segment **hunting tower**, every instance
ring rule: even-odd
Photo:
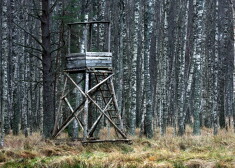
[[[99,22],[79,22],[68,24],[69,29],[68,36],[68,54],[66,57],[65,81],[61,99],[60,101],[57,115],[55,125],[53,132],[53,137],[55,138],[75,119],[79,125],[83,133],[81,139],[83,143],[110,142],[116,141],[123,142],[129,142],[129,141],[123,131],[123,124],[119,110],[114,88],[113,81],[112,56],[110,45],[111,27],[110,22],[101,21]],[[115,137],[110,139],[110,135],[104,136],[100,140],[99,136],[94,137],[94,133],[97,129],[101,130],[99,125],[105,125],[115,133]],[[81,96],[81,100],[77,100],[75,107],[72,107],[72,103],[70,103],[69,96],[76,89]],[[67,116],[65,117],[62,112],[66,107],[69,112]],[[79,80],[75,77],[79,75],[82,76]],[[73,101],[77,97],[72,97]],[[70,82],[70,87],[67,86]]]

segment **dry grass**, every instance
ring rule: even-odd
[[[6,137],[6,147],[0,151],[0,166],[7,167],[114,167],[137,167],[142,168],[146,167],[169,168],[235,168],[235,134],[231,131],[220,131],[217,136],[213,136],[210,129],[202,129],[202,136],[192,136],[192,131],[189,127],[185,136],[181,137],[177,137],[173,135],[173,129],[169,128],[167,131],[167,135],[161,137],[156,134],[154,138],[150,140],[145,138],[129,137],[133,139],[133,145],[121,144],[95,144],[84,147],[78,142],[73,142],[64,140],[50,141],[46,141],[42,140],[40,135],[36,133],[33,136],[26,138],[22,135],[16,137],[11,135]],[[62,137],[66,137],[64,134]]]

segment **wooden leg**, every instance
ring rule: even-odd
[[[57,130],[59,120],[61,111],[62,103],[63,100],[60,100],[57,114],[56,113],[56,117],[53,131],[52,135],[55,134],[55,133]],[[64,87],[62,92],[62,96],[63,96],[67,85],[67,76],[65,79]]]
[[[114,103],[115,107],[116,110],[118,114],[118,118],[120,123],[120,129],[123,130],[123,123],[121,118],[121,114],[119,110],[118,105],[117,99],[115,94],[114,83],[113,85],[113,80],[112,77],[110,81],[111,83],[111,87],[113,98]]]
[[[89,102],[88,104],[89,101],[87,97],[86,98],[84,108],[84,113],[83,117],[84,125],[83,140],[87,140],[88,132],[88,113],[89,105],[88,107]],[[85,93],[86,95],[89,89],[89,73],[86,72],[85,77]]]

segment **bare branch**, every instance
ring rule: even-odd
[[[33,53],[27,50],[26,51],[27,53],[35,57],[41,61],[42,61],[42,57],[41,59],[38,55],[32,54]]]
[[[13,22],[15,25],[21,29],[26,33],[32,37],[44,50],[46,50],[42,43],[38,40],[38,38],[31,33],[29,32],[25,29],[14,22]]]
[[[36,19],[39,19],[41,22],[41,17],[38,15],[34,15],[30,13],[27,13],[28,15]]]
[[[35,50],[41,53],[44,51],[41,50],[30,46],[19,44],[21,43],[15,43],[14,41],[14,44],[16,44],[22,47],[28,48],[34,50]]]
[[[38,10],[35,10],[35,12],[39,20],[42,21],[40,14],[39,15]],[[37,5],[37,3],[36,5],[35,0],[33,0],[33,3],[36,8]]]
[[[52,6],[51,7],[49,11],[49,13],[52,13],[54,9],[55,8],[58,1],[59,0],[56,0]]]

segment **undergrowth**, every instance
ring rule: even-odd
[[[217,136],[213,136],[209,130],[203,128],[201,136],[192,136],[189,129],[184,137],[177,137],[172,134],[171,129],[168,129],[168,134],[162,137],[157,136],[152,139],[141,138],[137,137],[130,137],[133,141],[132,145],[120,143],[117,144],[113,143],[93,144],[83,147],[80,142],[73,142],[65,139],[57,140],[42,140],[40,135],[36,133],[33,136],[26,138],[22,135],[16,136],[8,135],[6,138],[5,148],[0,150],[0,166],[8,168],[14,167],[21,168],[25,167],[30,168],[50,167],[67,168],[73,167],[80,168],[101,168],[105,167],[120,168],[126,167],[131,168],[145,168],[149,167],[166,168],[235,168],[235,136],[233,132],[220,131],[220,132]],[[64,138],[67,136],[63,135],[61,136]]]

